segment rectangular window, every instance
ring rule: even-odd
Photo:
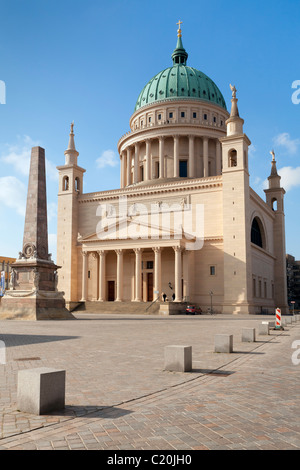
[[[170,112],[169,114],[169,118],[172,119],[173,117],[173,112]]]
[[[148,268],[146,269],[153,269],[153,261],[147,261],[146,267]]]
[[[156,178],[159,178],[159,162],[156,162],[155,164],[156,174]]]
[[[214,123],[216,123],[216,117],[214,117],[213,120]]]
[[[151,121],[151,117],[149,117],[149,124]]]
[[[181,117],[184,118],[185,116],[185,112],[181,112]]]
[[[193,112],[193,119],[196,119],[197,117],[197,113],[195,112]]]
[[[185,160],[180,160],[179,163],[179,176],[182,177],[187,177],[187,161]]]
[[[207,114],[204,114],[204,120],[207,120]]]
[[[214,266],[210,266],[210,274],[211,276],[215,276],[216,272],[216,267]]]
[[[158,114],[158,120],[161,120],[161,114]]]

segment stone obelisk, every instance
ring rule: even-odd
[[[23,242],[23,249],[19,254],[19,258],[12,266],[9,288],[1,300],[0,313],[0,319],[40,320],[61,319],[74,319],[73,315],[65,308],[64,292],[57,292],[58,266],[51,260],[51,256],[48,252],[47,205],[46,194],[45,150],[40,147],[32,147],[31,158]]]

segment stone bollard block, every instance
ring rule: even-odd
[[[269,335],[270,325],[271,322],[265,321],[264,321],[260,324],[259,325],[259,330],[258,334],[261,335]]]
[[[37,415],[47,414],[48,412],[62,410],[65,406],[65,378],[66,374],[65,370],[58,370],[42,367],[44,368],[38,368],[18,371],[17,406],[18,410]]]
[[[242,330],[242,342],[255,342],[255,328],[245,328],[243,329]]]
[[[215,335],[215,352],[220,353],[232,353],[233,351],[233,335],[221,334],[217,334],[219,335]]]
[[[285,318],[286,324],[291,324],[292,322],[292,317],[290,316],[286,316]]]
[[[165,349],[164,359],[165,361],[164,366],[165,370],[171,371],[182,372],[187,372],[192,370],[192,347],[190,346],[170,345],[172,346],[166,346]]]

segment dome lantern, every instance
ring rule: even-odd
[[[177,65],[181,64],[186,66],[187,58],[188,58],[188,54],[185,50],[183,46],[182,39],[181,26],[182,22],[180,20],[177,24],[179,25],[179,28],[177,32],[178,34],[177,44],[175,49],[172,55],[173,65]]]

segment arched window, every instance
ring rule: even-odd
[[[80,189],[80,180],[77,176],[75,179],[75,191],[78,191],[79,193]]]
[[[272,202],[272,209],[273,211],[277,211],[277,199],[275,198],[273,198],[271,202]]]
[[[230,151],[228,155],[228,166],[231,167],[236,167],[237,165],[237,151],[233,149],[233,150]]]
[[[62,190],[64,191],[68,191],[69,189],[69,178],[68,176],[64,176],[63,181]]]
[[[255,217],[253,220],[251,230],[251,242],[256,245],[262,248],[265,248],[265,236],[262,224],[259,218]]]

